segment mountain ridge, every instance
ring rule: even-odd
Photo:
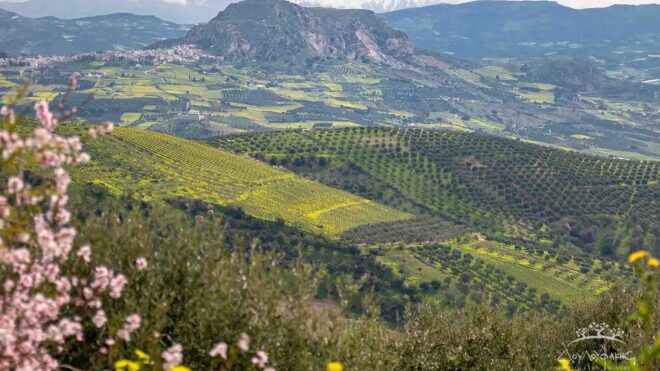
[[[414,46],[406,34],[388,26],[383,18],[368,10],[346,10],[326,8],[306,8],[285,0],[246,0],[238,3],[231,4],[208,23],[194,26],[184,38],[155,43],[152,47],[164,47],[180,44],[193,44],[228,60],[237,61],[265,61],[301,59],[312,57],[356,59],[367,59],[373,62],[396,65],[401,63],[399,59],[412,55]]]
[[[460,57],[477,58],[490,57],[505,58],[544,57],[555,54],[579,54],[604,58],[615,49],[627,49],[634,45],[645,50],[657,50],[660,44],[660,5],[616,5],[605,8],[575,9],[551,1],[480,1],[457,5],[439,4],[421,8],[406,9],[384,14],[391,26],[407,33],[419,48],[452,53]]]
[[[0,50],[8,54],[49,55],[64,55],[103,50],[137,49],[145,46],[163,38],[177,37],[189,30],[188,26],[168,22],[151,15],[144,16],[127,13],[119,13],[66,20],[51,16],[38,18],[25,17],[13,12],[0,8]]]
[[[202,2],[195,2],[193,6],[188,6],[175,2],[166,2],[158,0],[142,0],[138,1],[126,0],[101,1],[77,0],[29,0],[22,2],[0,2],[0,8],[4,8],[22,15],[32,17],[40,17],[51,15],[64,19],[72,19],[88,17],[103,14],[127,12],[135,14],[151,14],[168,21],[184,24],[191,24],[208,21],[208,15],[211,11],[215,14],[218,10],[223,9],[229,4],[231,0],[209,0]]]

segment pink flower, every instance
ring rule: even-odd
[[[16,194],[24,189],[24,185],[23,181],[19,177],[13,176],[14,177],[10,177],[7,184],[8,190],[10,194]]]
[[[99,329],[108,323],[107,314],[102,310],[100,295],[108,291],[111,298],[119,298],[127,281],[126,277],[105,267],[95,267],[93,277],[75,276],[66,263],[72,252],[88,264],[91,260],[91,249],[88,245],[74,251],[76,229],[68,226],[72,213],[67,209],[68,197],[67,193],[71,180],[63,166],[73,166],[89,160],[89,155],[82,152],[83,146],[79,137],[61,137],[55,132],[59,119],[50,110],[47,102],[41,101],[34,106],[41,127],[35,129],[30,136],[24,138],[10,125],[1,125],[9,129],[0,129],[0,155],[4,161],[12,158],[18,168],[15,174],[8,174],[5,194],[0,195],[0,228],[4,232],[0,242],[0,263],[8,275],[2,277],[2,294],[0,298],[0,369],[55,371],[61,367],[53,356],[63,352],[66,344],[74,340],[84,342],[85,305],[96,310],[89,320]],[[21,175],[28,169],[25,164],[35,164],[41,166],[46,186],[50,182],[46,171],[52,171],[53,187],[30,188]],[[129,341],[132,333],[140,327],[141,317],[135,314],[127,317],[123,327],[117,333],[117,337]],[[15,114],[9,106],[0,108],[0,120],[15,124]],[[105,134],[112,130],[112,124],[104,124],[95,133]],[[99,352],[106,355],[114,340],[110,339]],[[76,86],[78,75],[71,75],[71,88]],[[76,113],[75,107],[61,118],[66,119]],[[138,268],[146,268],[146,260],[137,262]],[[19,230],[4,228],[8,225],[21,225]],[[174,348],[172,362],[178,357]]]
[[[100,328],[104,326],[107,322],[107,318],[105,312],[102,310],[98,310],[94,317],[93,316],[92,321],[97,328]]]
[[[148,267],[148,263],[146,259],[143,257],[141,257],[137,259],[135,263],[138,270],[141,271],[147,268]]]
[[[113,131],[114,129],[114,124],[110,122],[107,122],[101,125],[101,131],[103,134],[107,134]]]
[[[215,357],[219,356],[226,360],[227,358],[227,354],[228,346],[226,343],[222,342],[217,344],[213,347],[213,348],[209,353],[210,358],[211,357]]]
[[[140,328],[141,322],[141,317],[137,314],[133,314],[129,316],[128,316],[125,321],[125,328],[132,332]]]
[[[237,347],[246,353],[249,349],[250,342],[250,338],[247,334],[243,333],[240,338],[237,342]]]
[[[54,172],[55,175],[56,189],[57,194],[62,195],[66,193],[68,187],[71,182],[71,180],[69,176],[64,169],[60,168],[57,168]]]
[[[4,117],[8,120],[10,124],[14,124],[15,122],[15,115],[14,111],[10,107],[4,106],[0,109],[0,116]]]
[[[127,342],[129,342],[131,339],[130,332],[124,329],[121,329],[117,331],[117,337]]]
[[[102,306],[102,304],[100,300],[98,299],[94,299],[89,302],[88,305],[91,308],[100,309]]]
[[[77,253],[76,255],[81,258],[84,262],[88,263],[91,262],[91,247],[88,245],[84,245],[86,246],[81,247]]]
[[[57,118],[50,112],[48,102],[44,101],[41,101],[35,104],[35,109],[37,117],[41,123],[44,128],[50,131],[54,130],[57,124]]]
[[[162,353],[161,357],[164,360],[163,367],[164,370],[168,371],[178,366],[182,363],[183,359],[182,348],[181,344],[176,344],[171,347]]]
[[[117,337],[127,342],[131,341],[131,334],[136,331],[140,327],[141,323],[141,317],[137,314],[132,314],[126,318],[123,328],[117,331]]]
[[[268,360],[268,356],[266,352],[262,350],[261,350],[257,352],[257,356],[253,357],[251,361],[253,364],[262,369],[266,367]]]
[[[105,291],[108,287],[113,276],[113,272],[104,266],[100,266],[95,268],[94,276],[94,280],[90,286],[100,292]]]
[[[91,157],[86,153],[82,153],[76,157],[75,162],[80,163],[86,163],[90,161],[91,159]]]
[[[121,297],[121,295],[123,288],[128,281],[124,275],[120,274],[111,279],[111,280],[109,284],[110,292],[109,294],[111,298],[117,299]]]

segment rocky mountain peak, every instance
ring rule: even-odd
[[[261,61],[278,60],[298,60],[315,57],[351,59],[367,59],[372,62],[393,65],[399,63],[401,58],[412,55],[414,48],[407,35],[388,26],[380,16],[369,10],[344,10],[324,8],[308,8],[283,0],[245,0],[229,6],[208,23],[194,27],[183,39],[177,42],[197,45],[201,48],[230,60],[257,60]]]

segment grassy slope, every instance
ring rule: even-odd
[[[257,161],[182,139],[137,129],[119,128],[110,137],[89,143],[95,163],[76,174],[81,180],[104,185],[117,192],[130,188],[140,197],[147,200],[180,197],[203,200],[221,205],[241,207],[249,214],[267,220],[281,220],[304,229],[334,237],[349,229],[366,224],[407,219],[410,215],[297,176],[290,172],[273,168]]]

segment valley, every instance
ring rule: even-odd
[[[362,9],[324,8],[329,0],[189,0],[124,0],[93,6],[82,0],[0,2],[23,15],[0,9],[0,280],[0,334],[0,369],[217,370],[589,370],[593,369],[652,370],[660,367],[660,225],[660,161],[659,5],[577,10],[549,1],[476,1],[452,6],[425,0],[355,2]],[[56,8],[63,3],[76,6],[67,14]]]
[[[614,78],[593,61],[579,57],[506,63],[468,60],[414,48],[406,35],[387,26],[381,18],[367,11],[305,8],[280,0],[248,0],[228,7],[210,22],[193,27],[185,37],[159,41],[146,48],[45,57],[6,57],[0,64],[3,103],[19,101],[24,108],[43,99],[77,106],[80,119],[93,123],[114,122],[119,126],[111,137],[88,144],[95,163],[74,173],[77,182],[101,186],[117,198],[128,192],[143,202],[168,202],[185,199],[242,211],[251,217],[293,227],[308,233],[356,247],[385,266],[428,301],[450,308],[473,302],[504,303],[510,313],[540,309],[558,316],[574,298],[596,296],[628,271],[614,262],[642,247],[657,251],[658,175],[659,86]],[[68,92],[61,87],[72,73],[79,73],[77,90]],[[257,18],[270,19],[257,31],[252,28]],[[79,122],[72,131],[80,133],[86,127]],[[315,35],[320,27],[326,36]],[[243,50],[231,47],[243,43]]]
[[[419,63],[434,63],[413,69],[399,69],[375,64],[313,61],[305,68],[283,68],[271,65],[256,67],[219,64],[209,56],[198,61],[167,62],[153,66],[155,58],[167,60],[172,52],[164,48],[130,63],[121,52],[87,56],[65,63],[54,63],[37,69],[17,66],[0,67],[3,89],[6,93],[28,83],[27,101],[43,99],[57,101],[63,94],[58,84],[76,70],[81,73],[79,90],[69,99],[80,106],[80,117],[97,122],[109,120],[128,127],[138,127],[190,138],[200,138],[235,132],[358,126],[445,129],[493,134],[608,156],[632,159],[656,159],[660,154],[656,139],[660,114],[657,100],[650,98],[641,101],[623,94],[605,95],[602,91],[580,92],[519,71],[494,66],[478,67],[462,65],[442,58],[424,59]],[[5,94],[4,102],[11,101],[11,94]]]

